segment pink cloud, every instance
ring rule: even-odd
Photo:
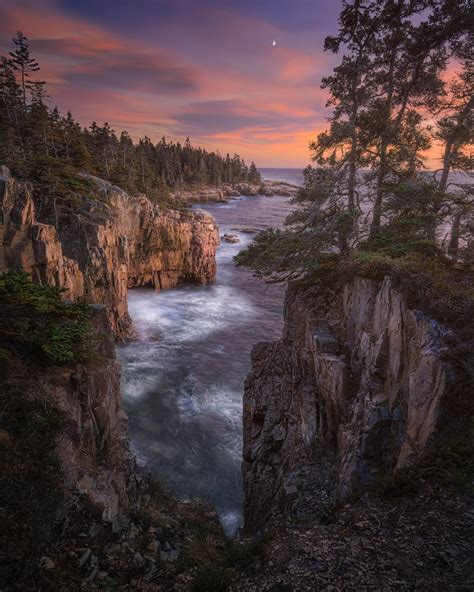
[[[0,35],[6,47],[9,38],[16,29],[23,30],[30,39],[32,51],[40,60],[42,77],[50,84],[50,93],[63,111],[69,108],[82,124],[87,125],[93,120],[109,122],[118,131],[125,127],[134,136],[146,134],[156,140],[164,134],[170,137],[191,135],[196,143],[232,151],[244,148],[247,153],[252,151],[250,140],[273,151],[286,143],[294,153],[295,134],[306,138],[298,152],[306,161],[308,131],[319,117],[315,107],[325,95],[309,77],[321,67],[321,59],[283,46],[273,51],[268,40],[282,33],[271,24],[215,10],[208,15],[210,27],[227,48],[238,42],[244,48],[251,43],[258,49],[250,67],[242,67],[242,59],[230,73],[221,61],[211,59],[205,62],[171,53],[169,49],[156,43],[152,45],[122,36],[82,19],[62,14],[53,0],[49,0],[40,7],[35,3],[24,1],[16,5],[0,7]],[[230,29],[216,26],[230,19],[233,25]],[[228,135],[222,135],[227,126],[230,130]],[[277,138],[277,128],[281,130],[281,139]]]

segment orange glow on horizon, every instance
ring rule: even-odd
[[[284,43],[284,29],[255,17],[246,17],[215,8],[209,16],[223,49],[230,51],[239,40],[254,46],[252,59],[237,63],[230,73],[216,55],[211,55],[203,62],[191,50],[184,55],[183,45],[173,52],[156,37],[156,41],[145,42],[141,37],[133,38],[85,18],[62,11],[57,0],[46,0],[42,6],[31,0],[20,0],[14,5],[0,6],[0,32],[4,54],[10,44],[9,40],[16,30],[21,30],[29,37],[33,54],[38,57],[41,67],[41,79],[47,81],[53,100],[64,114],[68,109],[83,126],[107,121],[118,133],[125,128],[135,140],[146,134],[155,142],[162,137],[182,141],[189,135],[193,144],[224,153],[238,153],[247,161],[254,160],[258,166],[304,167],[310,160],[309,141],[327,127],[326,92],[319,87],[320,78],[330,72],[337,59],[324,53],[316,42],[311,50]],[[442,148],[435,143],[426,153],[426,168],[439,168]],[[447,81],[453,74],[456,66],[451,64],[444,76]],[[271,39],[281,39],[275,47],[271,47]],[[173,34],[173,24],[167,28]]]

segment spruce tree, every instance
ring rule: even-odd
[[[33,88],[33,83],[29,79],[31,75],[40,70],[39,66],[35,59],[31,57],[29,47],[28,40],[24,34],[20,30],[13,39],[16,49],[9,52],[13,69],[19,74],[24,110],[26,110],[27,98],[27,92]]]

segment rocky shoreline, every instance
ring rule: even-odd
[[[220,239],[213,218],[203,211],[162,210],[143,196],[131,197],[117,187],[89,176],[95,189],[94,199],[83,196],[80,200],[51,204],[38,198],[30,184],[16,181],[4,167],[0,179],[0,271],[23,270],[36,285],[61,287],[65,300],[89,303],[91,329],[86,359],[52,363],[21,352],[8,354],[0,347],[0,463],[3,506],[0,502],[0,516],[3,522],[2,550],[5,560],[0,568],[0,588],[7,590],[79,591],[119,587],[147,591],[190,590],[201,564],[193,549],[203,547],[216,554],[226,541],[214,509],[200,502],[180,503],[138,466],[130,450],[127,414],[123,411],[120,384],[121,371],[114,342],[134,335],[127,309],[127,288],[144,285],[159,290],[171,288],[182,282],[211,283],[216,273],[215,252]],[[14,509],[17,488],[32,487],[32,497]],[[38,459],[32,452],[20,459],[22,449],[34,438],[42,452]],[[2,318],[2,332],[8,331],[8,319]],[[44,314],[55,310],[45,303]],[[2,514],[8,509],[10,521]],[[30,526],[22,531],[22,522]]]
[[[187,189],[171,192],[170,197],[177,203],[187,205],[197,203],[225,203],[233,198],[243,196],[254,196],[258,195],[273,196],[295,197],[300,187],[285,182],[264,180],[258,184],[247,183],[223,184],[219,187],[199,187],[195,189]]]

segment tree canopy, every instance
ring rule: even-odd
[[[135,143],[126,131],[117,134],[106,121],[102,126],[94,122],[86,129],[77,123],[69,111],[64,117],[56,107],[50,107],[45,83],[35,78],[40,69],[37,60],[31,55],[27,37],[19,31],[13,40],[14,49],[0,59],[0,163],[8,166],[17,177],[32,181],[37,189],[48,196],[64,197],[78,188],[77,172],[88,172],[117,184],[127,191],[147,193],[151,198],[165,196],[169,190],[198,185],[219,185],[223,183],[260,182],[261,178],[254,163],[249,166],[237,155],[223,155],[192,146],[188,137],[184,143],[168,141],[164,138],[155,144],[146,136]]]
[[[285,280],[309,274],[324,262],[362,252],[375,252],[388,257],[402,257],[417,254],[423,257],[449,256],[456,261],[474,259],[474,197],[472,184],[456,177],[453,173],[472,175],[473,104],[474,78],[470,3],[465,0],[345,0],[340,14],[338,34],[326,38],[325,50],[341,55],[341,61],[321,83],[330,93],[328,104],[332,109],[328,127],[310,143],[314,163],[304,171],[304,185],[293,202],[296,210],[289,216],[284,230],[266,232],[257,237],[255,243],[237,257],[237,262],[275,280]],[[431,173],[425,169],[425,153],[435,142],[441,145],[441,170]],[[454,66],[456,74],[450,81],[446,75],[449,66]]]

